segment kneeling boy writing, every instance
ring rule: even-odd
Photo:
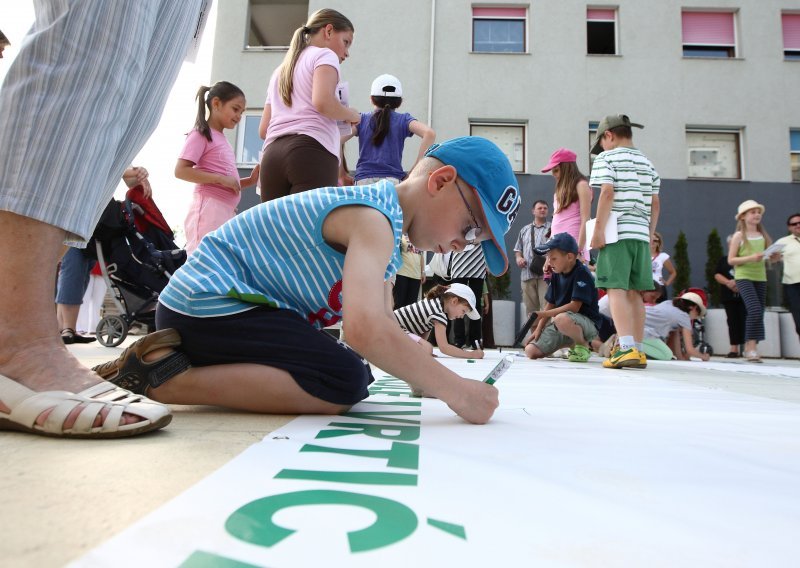
[[[157,310],[158,331],[133,345],[118,358],[95,369],[101,376],[170,404],[208,404],[271,414],[338,414],[369,395],[368,386],[373,380],[369,362],[441,400],[466,421],[486,423],[498,405],[498,391],[482,381],[464,379],[430,357],[419,357],[419,347],[410,342],[394,317],[390,280],[401,265],[400,239],[404,232],[419,249],[442,253],[462,250],[469,244],[482,245],[489,271],[500,276],[508,267],[503,238],[515,218],[519,204],[519,188],[508,159],[496,145],[480,137],[462,137],[432,146],[404,181],[396,185],[386,181],[364,186],[321,188],[270,201],[243,212],[206,237],[161,293]],[[342,319],[348,346],[320,330]]]
[[[548,242],[534,250],[537,255],[546,255],[553,272],[551,281],[545,297],[547,303],[544,310],[537,312],[537,323],[532,334],[525,343],[525,354],[532,359],[538,359],[551,354],[562,347],[571,346],[568,359],[574,362],[587,362],[591,355],[589,344],[597,335],[600,322],[597,293],[593,278],[586,266],[577,260],[578,246],[574,238],[568,233],[558,233]]]

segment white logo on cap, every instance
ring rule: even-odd
[[[512,224],[517,214],[519,207],[518,192],[517,188],[510,184],[503,192],[496,205],[497,210],[501,213],[506,215],[509,225]]]

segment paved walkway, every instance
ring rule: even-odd
[[[172,425],[160,432],[130,439],[105,441],[63,441],[0,431],[0,462],[3,466],[0,482],[3,492],[3,507],[0,515],[3,537],[0,541],[0,556],[5,566],[60,566],[79,557],[202,479],[272,431],[289,422],[293,417],[245,414],[204,407],[176,407]],[[643,371],[620,371],[635,379],[636,374],[645,373],[658,378],[800,404],[800,361],[769,360],[762,366],[717,358],[708,363],[660,362]],[[70,348],[84,363],[90,366],[114,357],[122,348],[110,349],[94,345],[78,345]],[[558,376],[561,360],[549,359],[536,362],[520,359],[538,374]],[[587,366],[588,373],[599,365],[600,359],[595,357]]]

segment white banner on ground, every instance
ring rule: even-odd
[[[438,400],[410,398],[406,384],[377,372],[372,396],[341,417],[303,416],[272,433],[212,475],[79,560],[73,566],[293,566],[402,567],[447,566],[788,566],[796,563],[800,547],[800,407],[796,404],[653,378],[651,372],[600,370],[596,364],[520,360],[497,382],[502,402],[491,423],[482,427],[464,423]],[[444,358],[443,362],[465,376],[481,379],[501,357],[494,352],[492,358],[472,363]]]

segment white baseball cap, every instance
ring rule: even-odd
[[[371,96],[398,97],[402,97],[402,87],[398,78],[389,74],[382,74],[375,79],[372,83],[371,90]]]
[[[454,283],[449,285],[446,292],[453,294],[467,301],[471,309],[466,315],[473,320],[477,320],[481,317],[476,308],[476,299],[474,293],[471,288],[463,284],[458,283]]]

